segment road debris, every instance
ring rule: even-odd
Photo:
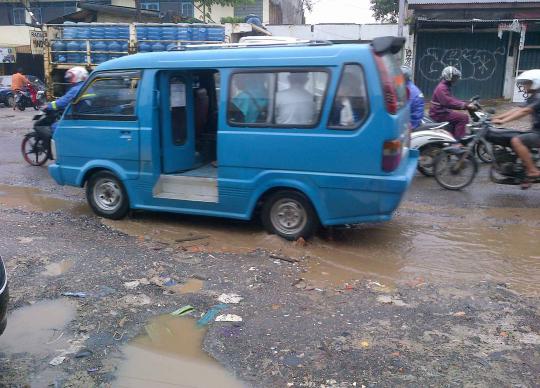
[[[222,303],[229,304],[236,304],[240,303],[243,299],[244,298],[239,295],[234,293],[228,294],[223,293],[218,297],[218,301]]]
[[[170,313],[170,315],[175,316],[182,316],[190,313],[194,311],[195,310],[193,306],[189,305],[185,306],[184,306]]]
[[[52,366],[57,366],[63,363],[66,358],[65,356],[58,356],[54,358],[48,363]]]
[[[225,315],[220,315],[215,318],[215,321],[218,322],[242,322],[242,317],[234,314],[223,314]]]
[[[124,283],[124,287],[129,290],[132,290],[136,288],[140,285],[140,282],[138,280],[134,280],[136,281],[126,282]]]
[[[224,304],[220,304],[212,307],[197,321],[197,325],[200,326],[204,326],[210,323],[220,312],[228,307],[228,305]]]
[[[64,292],[60,295],[68,297],[81,298],[86,298],[87,296],[87,294],[83,292]]]
[[[285,256],[276,253],[272,253],[268,256],[270,256],[270,258],[279,260],[284,261],[290,263],[298,263],[299,261],[298,259]]]

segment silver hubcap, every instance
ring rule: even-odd
[[[114,211],[120,206],[122,198],[122,192],[120,188],[117,183],[112,180],[108,179],[101,179],[95,184],[94,195],[93,195],[95,204],[105,211]]]
[[[301,231],[305,226],[307,222],[307,214],[305,209],[299,202],[292,199],[281,199],[272,206],[271,213],[271,220],[272,224],[276,230],[285,235],[292,235]]]

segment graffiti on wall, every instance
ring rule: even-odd
[[[499,47],[495,51],[491,51],[483,49],[465,49],[453,48],[449,49],[441,48],[428,48],[421,54],[418,62],[419,72],[421,76],[430,81],[438,81],[444,68],[448,66],[454,66],[462,72],[462,79],[467,80],[484,81],[488,80],[495,74],[498,64],[497,57],[501,56],[505,57],[505,47]]]
[[[413,62],[413,57],[412,50],[410,49],[405,49],[404,61],[403,62],[404,65],[409,67],[412,68]]]

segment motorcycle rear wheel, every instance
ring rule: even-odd
[[[434,165],[434,172],[436,181],[444,188],[450,190],[460,190],[471,184],[475,177],[478,170],[478,165],[474,156],[469,153],[468,155],[451,153],[447,151],[443,151],[435,158]]]
[[[21,145],[21,151],[23,155],[24,160],[29,164],[33,166],[41,166],[46,163],[49,158],[47,149],[45,141],[42,139],[34,132],[27,135],[24,138]]]
[[[476,156],[484,163],[492,163],[493,159],[492,160],[492,155],[489,149],[488,150],[489,145],[485,143],[481,142],[480,142],[476,145],[475,150]]]

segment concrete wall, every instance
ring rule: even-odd
[[[319,24],[315,25],[268,25],[267,28],[274,36],[282,36],[293,37],[303,39],[321,40],[342,41],[370,41],[376,37],[392,35],[397,35],[397,25],[393,24],[366,24],[362,25],[356,24]],[[408,40],[409,36],[409,28],[405,25],[404,31],[404,35]]]
[[[230,6],[224,6],[216,5],[212,7],[211,17],[212,19],[215,23],[220,23],[221,18],[224,17],[230,17],[234,16],[234,7]],[[203,20],[203,16],[201,11],[196,8],[194,8],[194,17]]]

